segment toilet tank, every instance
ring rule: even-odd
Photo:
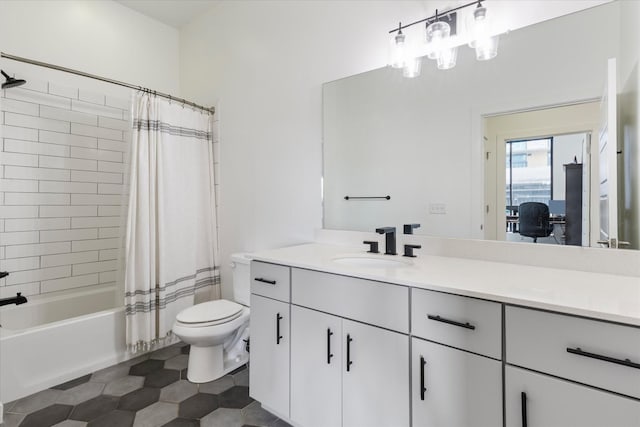
[[[233,273],[233,291],[234,301],[246,306],[249,306],[250,296],[250,254],[244,253],[231,254],[231,265]]]

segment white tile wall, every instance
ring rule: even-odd
[[[0,298],[20,292],[31,295],[107,283],[115,281],[121,233],[122,192],[128,190],[124,178],[129,122],[129,101],[71,87],[44,82],[40,84],[1,91],[0,100],[0,237],[0,270],[12,273],[0,282]]]

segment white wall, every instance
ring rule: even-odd
[[[244,1],[240,2],[222,2],[182,29],[180,36],[181,88],[185,97],[209,104],[219,102],[221,154],[221,238],[224,284],[230,283],[229,254],[236,251],[249,251],[312,240],[314,227],[321,227],[322,217],[320,180],[322,172],[322,83],[383,66],[387,63],[388,30],[401,21],[408,22],[431,15],[435,9],[459,2],[388,1]],[[544,1],[494,2],[493,6],[505,16],[513,29],[595,5],[602,1]],[[229,286],[224,285],[222,294],[229,296]]]
[[[179,34],[177,30],[134,11],[110,0],[59,0],[55,1],[39,0],[24,1],[0,1],[0,50],[6,53],[79,70],[173,94],[179,95]],[[2,68],[11,73],[34,70],[35,66],[22,66],[3,59]],[[69,75],[60,74],[55,81],[65,84],[74,85]],[[41,69],[31,74],[41,79],[48,79],[51,73]]]

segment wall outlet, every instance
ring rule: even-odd
[[[442,203],[430,203],[429,206],[429,214],[437,214],[441,215],[446,214],[446,204]]]

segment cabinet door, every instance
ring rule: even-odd
[[[371,326],[343,319],[343,427],[385,427],[408,426],[410,417],[409,394],[409,340],[408,336]]]
[[[413,338],[412,343],[412,385],[413,427],[465,427],[469,426],[480,427],[489,427],[502,426],[502,371],[501,362],[438,344]]]
[[[341,426],[342,397],[341,393],[342,357],[342,320],[334,316],[292,305],[291,321],[291,419],[296,423],[305,427],[318,427]]]
[[[251,329],[250,356],[250,393],[253,398],[259,401],[267,408],[284,417],[289,417],[289,366],[290,336],[289,332],[290,304],[251,294],[251,314],[250,325]]]
[[[624,397],[518,368],[507,366],[505,373],[506,377],[506,427],[515,427],[635,427],[640,426],[640,401]]]

